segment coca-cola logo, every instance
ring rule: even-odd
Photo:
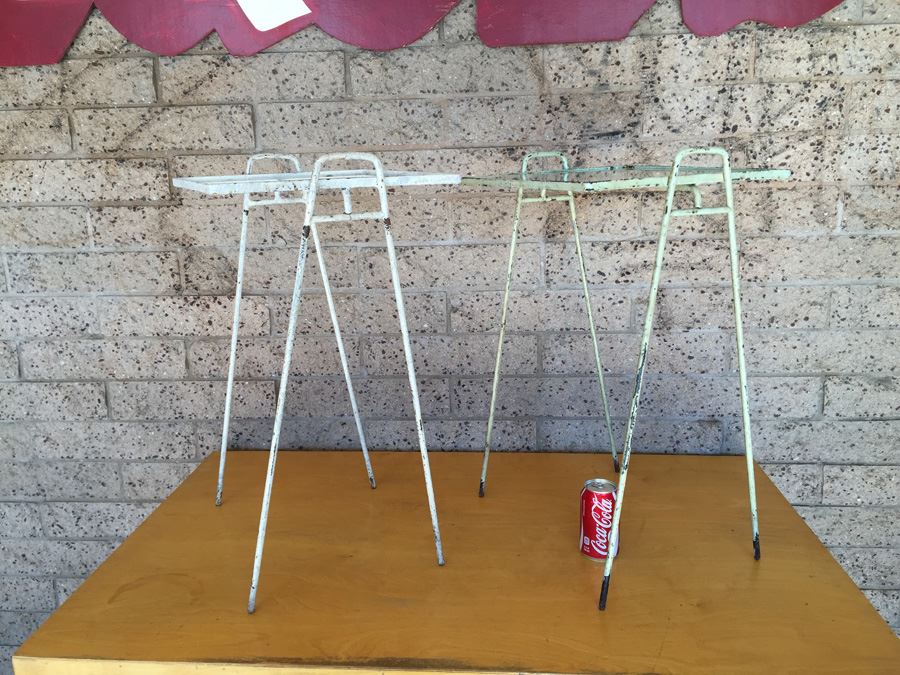
[[[594,539],[590,541],[591,550],[602,557],[607,557],[609,549],[609,538],[611,535],[613,516],[613,501],[607,498],[605,499],[601,498],[597,495],[592,495],[591,510],[591,517],[596,526],[595,535]]]

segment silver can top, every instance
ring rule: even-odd
[[[600,494],[615,493],[616,491],[616,484],[608,480],[596,478],[588,480],[584,483],[584,488],[591,492]]]

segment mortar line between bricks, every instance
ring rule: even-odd
[[[125,504],[139,506],[156,506],[163,502],[159,499],[123,498],[91,498],[78,496],[76,497],[54,497],[42,498],[38,501],[9,500],[0,498],[0,504],[25,504],[40,507],[46,505],[110,505]],[[151,463],[167,465],[174,463],[196,463],[187,461],[158,460],[154,462],[145,462],[131,459],[130,463],[141,465]],[[33,539],[33,537],[19,537],[23,539]],[[77,460],[65,460],[74,462]],[[43,510],[38,507],[38,511]]]
[[[258,106],[257,102],[253,102],[250,107],[251,119],[250,119],[253,136],[254,153],[259,152],[262,146],[260,138],[260,130]]]
[[[65,113],[68,133],[69,149],[67,153],[65,153],[73,156],[77,154],[78,150],[76,135],[76,127],[73,113],[71,109],[68,108],[62,111]]]
[[[74,157],[67,155],[46,155],[38,159],[31,155],[6,155],[1,158],[5,161],[34,162],[68,161],[73,162],[140,160],[162,160],[172,153],[184,156],[205,156],[201,148],[183,148],[175,146],[160,150],[141,153],[127,149],[84,154]],[[289,146],[288,150],[300,154],[324,153],[331,151],[365,151],[381,153],[434,150],[434,144],[351,144],[351,145]],[[650,144],[677,140],[682,143],[702,145],[710,140],[707,136],[690,139],[679,136],[670,138],[629,138],[628,140]],[[460,143],[440,142],[441,150],[472,150],[489,149],[481,143]],[[523,139],[492,149],[504,149],[523,146],[542,147],[547,144],[539,140]],[[760,133],[748,132],[742,136],[717,137],[722,143],[731,145],[735,141],[759,139]],[[798,180],[791,183],[785,183],[784,187],[840,184],[846,181],[804,181]],[[246,154],[247,148],[218,148],[206,154]],[[601,149],[605,147],[600,140],[584,144],[585,149]],[[852,135],[816,134],[826,138],[852,138]],[[870,180],[853,185],[871,185]],[[868,137],[868,134],[858,133],[859,137]],[[762,134],[770,136],[779,134]]]
[[[235,254],[238,247],[236,243],[142,244],[96,244],[89,240],[86,245],[61,247],[53,245],[11,246],[1,247],[4,252],[14,255],[59,255],[135,253],[173,253],[179,251],[215,252]],[[777,241],[824,243],[851,240],[876,243],[900,239],[900,231],[884,231],[870,233],[812,234],[808,233],[744,235],[742,243]],[[491,238],[469,237],[450,239],[399,239],[396,243],[398,248],[491,247],[509,246],[500,236]],[[104,209],[169,209],[179,207],[174,202],[161,205],[132,204],[70,203],[59,203],[36,205],[23,204],[5,208],[10,210],[33,209],[84,208],[90,217],[92,211]],[[626,244],[651,246],[656,243],[652,237],[644,234],[630,235],[582,235],[582,241],[589,244],[614,246]],[[535,248],[545,256],[548,248],[567,250],[573,247],[574,241],[570,238],[543,239],[536,237],[520,237],[520,244]],[[322,249],[357,249],[370,252],[387,250],[382,242],[373,237],[371,241],[332,240],[323,243]],[[715,244],[716,253],[727,240],[726,236],[695,235],[671,235],[670,241],[688,244],[706,243]],[[287,241],[274,243],[259,241],[249,245],[247,250],[259,252],[296,249],[296,243]],[[800,279],[792,281],[825,284],[851,284],[871,282],[871,277],[859,279],[837,277],[821,279]],[[896,283],[900,276],[873,280],[885,284]],[[761,283],[748,280],[748,284]]]
[[[62,421],[58,420],[42,421],[21,421],[25,425],[42,425],[87,424],[96,421],[105,424],[117,424],[135,426],[172,424],[186,426],[194,424],[214,430],[222,419],[215,417],[174,420],[170,419],[91,420]],[[122,461],[126,463],[191,462],[191,456],[168,457],[126,458],[111,455],[101,457],[63,458],[55,459],[51,457],[40,460],[55,463],[77,463]],[[723,422],[734,423],[738,421],[739,412],[723,416],[695,415],[678,416],[649,414],[640,418],[649,422],[686,423],[714,423]],[[559,416],[547,415],[525,416],[505,415],[506,421],[519,421],[531,419],[566,422],[602,422],[603,418],[595,415],[573,415]],[[351,415],[295,415],[285,417],[286,420],[307,422],[313,420],[332,422],[352,420]],[[853,462],[843,463],[832,460],[827,462],[827,466],[844,467],[853,466],[872,467],[900,466],[896,461],[873,462],[853,459]],[[438,414],[423,416],[432,421],[486,421],[485,415],[466,415]],[[890,419],[866,419],[850,420],[836,418],[817,421],[823,423],[888,423],[900,422],[900,418]],[[771,418],[759,417],[759,422],[782,424],[791,424],[817,422],[806,418]],[[243,423],[268,422],[272,417],[235,417]],[[399,419],[392,416],[378,415],[367,415],[368,420],[381,422]],[[785,460],[763,460],[767,463],[783,464],[804,463]],[[12,463],[34,463],[34,459],[0,461]],[[626,421],[626,416],[613,415],[613,421]],[[402,421],[412,421],[414,417],[402,417]],[[12,422],[3,422],[6,426]]]
[[[24,363],[22,353],[23,340],[19,339],[14,342],[17,370],[16,381],[24,381]]]
[[[49,538],[50,536],[49,530],[47,526],[44,510],[46,509],[40,508],[40,503],[36,506],[35,510],[37,514],[39,525],[44,538]],[[3,536],[3,539],[9,539],[10,537]]]
[[[11,294],[12,284],[12,280],[9,267],[8,255],[6,251],[0,252],[0,257],[2,257],[2,266],[6,291],[3,295]]]
[[[818,399],[817,403],[818,407],[818,415],[820,418],[824,418],[826,414],[826,380],[828,376],[823,376]]]
[[[185,381],[194,378],[192,359],[189,358],[189,354],[196,339],[191,337],[185,337],[181,339],[183,347],[183,361],[185,376]]]
[[[342,56],[343,79],[344,89],[344,95],[346,99],[353,99],[353,82],[351,72],[351,65],[352,57],[346,48],[339,51]]]
[[[102,382],[105,402],[106,414],[105,419],[110,421],[114,419],[113,412],[113,404],[111,396],[111,390],[109,381]],[[104,419],[103,417],[98,419]]]
[[[181,423],[194,422],[205,425],[220,425],[221,417],[179,417],[177,418],[118,418],[111,421],[123,424],[158,423]],[[758,415],[754,417],[755,423],[786,423],[799,424],[813,422],[845,422],[841,418],[830,418],[823,420],[811,420],[807,417],[799,416],[763,417]],[[487,422],[483,414],[446,416],[424,415],[425,421],[440,422]],[[711,420],[707,417],[686,416],[682,417],[659,417],[648,413],[644,420],[677,423],[706,423],[719,420]],[[352,421],[352,417],[314,416],[285,416],[286,421],[309,423],[313,421]],[[364,415],[366,421],[377,422],[414,422],[413,416],[394,417],[388,417],[373,415]],[[532,416],[496,415],[495,420],[509,422],[522,422],[540,418],[540,416]],[[556,420],[561,422],[584,421],[601,421],[595,417],[574,417],[546,417],[547,420]],[[270,422],[272,418],[248,417],[234,417],[239,423]],[[721,421],[733,426],[739,419],[739,412],[722,415]],[[854,461],[843,466],[895,466],[889,462],[865,464]],[[900,422],[900,418],[876,418],[860,421],[869,422]],[[93,461],[106,462],[111,460],[52,460],[79,462]],[[617,416],[612,419],[623,423],[624,418]],[[131,460],[140,464],[151,460]],[[190,462],[190,457],[177,461]],[[741,454],[741,450],[735,450],[732,454]],[[28,463],[32,460],[25,460],[17,463]],[[50,420],[56,424],[60,420]],[[26,420],[25,422],[44,422]]]
[[[0,383],[4,386],[49,384],[54,385],[135,385],[212,384],[225,382],[225,376],[188,379],[182,378],[163,378],[151,380],[133,377],[123,378],[107,378],[100,378],[12,380]],[[898,379],[897,377],[847,374],[836,375],[767,373],[763,374],[751,374],[751,378],[760,382],[768,380],[821,380],[825,378],[845,378],[867,380]],[[699,373],[690,372],[686,373],[648,373],[653,381],[674,381],[685,380],[697,382],[733,381],[736,374],[731,372]],[[502,379],[515,380],[583,380],[591,377],[591,372],[587,370],[581,372],[564,373],[554,372],[508,372],[502,375]],[[419,376],[424,380],[434,380],[457,376],[462,381],[477,381],[490,379],[491,372],[458,374],[439,372],[424,372]],[[332,373],[317,373],[290,375],[289,381],[299,382],[312,381],[330,382],[340,380],[340,371]],[[384,372],[364,375],[354,374],[354,379],[378,381],[402,381],[402,372],[396,372]],[[278,378],[274,376],[240,377],[235,382],[246,384],[275,382]],[[633,374],[626,371],[609,372],[610,377],[621,379],[633,378]],[[873,419],[894,419],[893,415],[887,416]],[[840,418],[823,417],[820,419],[844,419]]]
[[[105,537],[73,537],[69,536],[63,537],[53,537],[53,536],[29,538],[23,537],[3,537],[3,541],[28,542],[36,542],[51,541],[56,543],[75,542],[91,542],[120,543],[125,540],[125,536],[118,536],[113,535]],[[43,578],[26,574],[21,576],[14,575],[9,578]],[[56,576],[50,576],[52,580]]]
[[[826,296],[825,313],[826,320],[825,324],[825,328],[830,330],[834,328],[832,325],[833,321],[834,299],[835,289],[839,287],[831,287]]]

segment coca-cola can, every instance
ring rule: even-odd
[[[616,497],[616,485],[609,481],[601,479],[592,479],[585,482],[581,495],[581,527],[579,543],[582,554],[594,560],[605,560],[609,553],[609,548]],[[617,555],[618,549],[618,541],[611,555]]]

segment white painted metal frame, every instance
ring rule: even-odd
[[[341,333],[318,229],[320,223],[372,220],[383,220],[393,287],[400,325],[428,503],[438,564],[445,564],[411,345],[391,226],[387,192],[388,187],[459,184],[460,176],[452,174],[429,174],[410,172],[386,172],[377,156],[366,153],[341,153],[318,157],[311,173],[301,173],[299,162],[295,156],[267,154],[253,156],[248,160],[246,174],[238,176],[176,178],[175,186],[215,195],[244,194],[235,301],[226,392],[226,399],[216,496],[216,504],[221,505],[231,417],[249,213],[253,207],[282,204],[305,204],[306,208],[297,261],[288,328],[255,554],[248,607],[251,614],[255,609],[270,502],[285,405],[310,234],[315,248],[365,465],[371,487],[375,489],[376,484]],[[340,190],[343,197],[344,213],[316,215],[317,194],[324,190]],[[378,193],[379,210],[367,212],[354,212],[351,189],[372,188]],[[291,162],[296,172],[284,174],[253,174],[253,166],[261,160],[281,160]],[[372,169],[322,170],[327,163],[348,161],[370,163]],[[253,199],[251,195],[273,193],[270,198]],[[285,197],[284,192],[300,194]]]
[[[298,171],[292,173],[228,175],[224,176],[183,177],[173,179],[174,186],[216,196],[299,192],[306,193],[310,189],[313,173]],[[374,170],[366,169],[321,171],[318,182],[318,190],[376,188],[376,176]],[[461,184],[462,178],[457,174],[449,174],[383,170],[384,184],[387,188],[402,187],[452,185]],[[280,158],[296,161],[294,156],[263,154],[254,156],[251,160]],[[265,203],[305,203],[305,198],[292,200],[272,200]],[[329,155],[346,159],[348,154]]]

